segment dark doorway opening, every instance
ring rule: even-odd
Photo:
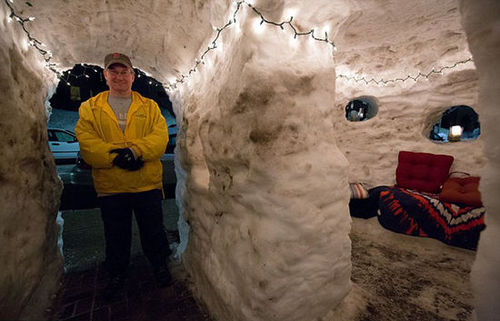
[[[56,165],[57,171],[64,185],[63,193],[61,197],[60,214],[62,229],[60,244],[64,257],[64,265],[66,272],[84,270],[98,265],[104,258],[104,234],[90,167],[84,163],[79,154],[79,148],[76,149],[74,160]],[[72,68],[63,72],[54,94],[48,99],[52,109],[48,125],[51,131],[60,130],[74,134],[74,128],[79,118],[78,110],[81,103],[103,91],[108,90],[103,74],[103,69],[99,66],[83,64],[77,64]],[[131,89],[157,102],[166,121],[169,133],[169,143],[162,158],[165,199],[163,203],[164,224],[170,244],[175,247],[179,241],[177,228],[178,212],[175,197],[176,178],[173,152],[175,147],[177,131],[176,121],[171,102],[162,84],[138,69],[134,69],[136,76]],[[137,226],[134,219],[133,230],[132,257],[141,255],[139,236]]]

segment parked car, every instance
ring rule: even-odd
[[[176,145],[177,127],[176,123],[175,123],[168,125],[168,129],[169,139],[166,149],[166,154],[170,154],[174,153],[174,150]]]
[[[71,157],[72,161],[73,167],[65,166],[58,166],[57,171],[63,182],[64,188],[61,198],[60,210],[94,208],[98,206],[97,201],[97,195],[93,184],[91,168],[82,158],[76,138],[74,133],[61,129],[50,128],[49,131],[49,138],[58,135],[62,135],[60,131],[66,132],[74,138],[65,137],[69,141],[75,141],[78,148]],[[175,123],[168,126],[169,138],[169,142],[166,149],[166,153],[162,156],[161,160],[163,167],[163,186],[166,199],[175,198],[175,190],[177,181],[175,172],[174,157],[173,153],[176,143],[177,127]],[[62,160],[55,157],[57,165]],[[62,147],[57,145],[54,147]]]
[[[79,151],[79,144],[74,133],[68,130],[57,128],[48,128],[48,135],[49,147],[54,157],[55,161],[57,165],[64,164],[75,164],[77,160],[77,155]]]
[[[77,209],[85,209],[98,207],[97,196],[93,183],[91,171],[91,167],[85,162],[78,152],[77,164],[70,169],[64,168],[61,166],[58,170],[59,175],[64,183],[64,187],[61,200],[60,210]],[[161,159],[163,167],[163,187],[166,199],[170,199],[175,198],[176,179],[174,159],[174,154],[164,154]]]

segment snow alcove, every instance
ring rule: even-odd
[[[345,116],[348,121],[365,121],[374,117],[375,117],[378,112],[378,104],[374,97],[358,97],[350,101],[345,107]]]
[[[436,142],[449,142],[465,140],[474,140],[478,138],[480,134],[480,123],[478,115],[471,106],[458,105],[460,106],[453,106],[445,110],[433,126],[428,138]]]
[[[500,3],[495,0],[440,0],[412,1],[376,0],[184,1],[102,1],[19,1],[4,0],[0,6],[2,98],[0,125],[0,239],[0,320],[42,320],[60,286],[63,264],[57,245],[58,228],[56,221],[62,187],[47,142],[47,113],[45,102],[57,85],[59,74],[78,63],[102,66],[104,56],[112,51],[128,54],[136,67],[163,83],[172,102],[179,130],[175,152],[177,179],[176,198],[183,224],[182,263],[188,273],[194,295],[214,320],[306,321],[311,320],[356,320],[371,303],[351,279],[352,273],[349,204],[349,183],[362,182],[368,186],[393,185],[399,150],[451,155],[455,158],[452,169],[481,177],[482,199],[488,213],[471,273],[475,312],[469,315],[480,320],[499,320],[500,254],[496,247],[500,237],[500,200],[497,195],[500,188],[499,108]],[[437,118],[447,107],[460,105],[472,106],[481,121],[481,134],[477,140],[458,141],[452,144],[435,144],[428,135]],[[347,121],[345,114],[346,103],[358,97],[373,97],[378,112],[368,121]]]

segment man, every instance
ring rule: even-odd
[[[114,299],[119,295],[124,285],[130,256],[132,212],[134,212],[139,229],[142,249],[152,265],[157,283],[162,287],[170,284],[171,277],[167,267],[167,261],[170,251],[163,224],[162,207],[162,165],[160,159],[164,153],[168,142],[168,132],[166,123],[157,104],[152,100],[144,97],[131,89],[135,76],[131,61],[126,55],[119,53],[106,54],[104,65],[104,76],[110,90],[103,92],[82,103],[79,110],[80,117],[75,129],[83,159],[91,166],[94,185],[97,192],[104,227],[106,246],[106,256],[105,265],[110,275],[110,280],[104,292],[105,299]]]

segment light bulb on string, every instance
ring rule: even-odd
[[[297,14],[297,10],[292,8],[287,8],[284,12],[283,16],[283,20],[287,20],[286,21],[293,19]]]
[[[255,20],[254,18],[253,24],[252,22],[254,32],[257,34],[262,34],[264,30],[264,20],[260,19],[261,18],[256,18]]]
[[[330,25],[326,25],[321,28],[321,33],[322,37],[324,34],[324,39],[328,39],[328,35],[330,32]]]
[[[297,48],[299,45],[300,41],[298,37],[290,37],[289,39],[289,43],[292,48]]]
[[[246,17],[248,16],[248,12],[252,11],[250,10],[242,10],[244,2],[245,1],[235,1],[236,8],[235,9],[232,16],[233,22],[241,22],[245,21]],[[248,5],[243,8],[250,8]]]
[[[241,25],[240,25],[239,21],[235,21],[237,22],[233,22],[233,27],[235,31],[236,36],[237,35],[240,35],[242,31],[241,29]]]
[[[313,46],[316,42],[314,38],[315,37],[314,34],[314,29],[312,29],[309,37],[308,38],[308,44],[311,46]]]
[[[26,39],[22,39],[21,42],[22,49],[25,51],[27,51],[29,46],[29,41]]]
[[[211,60],[206,58],[202,61],[203,69],[205,70],[209,70],[212,68],[212,64],[213,65]]]
[[[236,1],[235,0],[232,4],[233,10],[231,11],[235,12],[239,7],[239,3]],[[233,17],[233,15],[231,15],[230,18],[231,20]]]
[[[224,51],[224,47],[223,43],[224,45],[223,41],[220,40],[217,44],[216,46],[214,43],[215,48],[214,48],[216,52],[222,52]]]

